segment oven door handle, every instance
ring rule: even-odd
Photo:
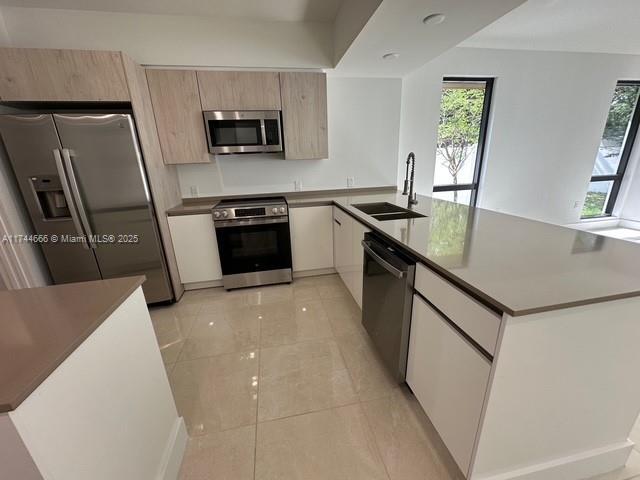
[[[362,240],[361,244],[366,253],[372,257],[374,261],[394,276],[399,279],[404,278],[407,273],[397,268],[383,258],[371,248],[369,242]]]
[[[236,220],[238,219],[230,220],[214,220],[214,227],[217,228],[238,227],[260,225],[264,225],[284,223],[288,223],[288,218],[286,215],[281,217],[276,217],[252,219]]]

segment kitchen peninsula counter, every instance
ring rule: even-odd
[[[143,276],[103,280],[0,292],[0,309],[3,317],[2,334],[0,340],[0,413],[14,410],[34,390],[118,307],[145,281]]]
[[[132,480],[157,478],[176,479],[188,437],[184,422],[178,414],[158,347],[142,288],[143,275],[4,292],[0,293],[1,326],[0,343],[0,443],[0,477],[51,480],[117,479]]]

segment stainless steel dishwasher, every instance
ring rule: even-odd
[[[372,233],[366,233],[362,243],[364,254],[362,312],[362,323],[372,340],[381,358],[390,372],[400,383],[404,382],[406,373],[414,279],[415,275],[415,260],[378,236]]]

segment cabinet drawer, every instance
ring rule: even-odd
[[[414,296],[406,380],[427,415],[463,473],[467,473],[470,465],[474,443],[478,428],[491,368],[489,361],[481,354],[419,296]]]
[[[415,289],[490,354],[494,355],[501,321],[501,317],[471,297],[455,286],[446,281],[422,264],[417,264],[416,268]]]

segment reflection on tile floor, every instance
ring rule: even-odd
[[[454,480],[464,479],[414,398],[405,387],[399,388],[381,365],[360,323],[360,310],[336,274],[294,280],[292,284],[238,290],[230,292],[215,288],[186,292],[179,304],[151,309],[151,317],[180,415],[184,417],[190,437],[181,472],[181,480],[312,480],[319,479]],[[635,452],[626,469],[596,479],[601,480],[625,480],[640,474],[640,453]],[[630,437],[640,442],[640,421]]]

